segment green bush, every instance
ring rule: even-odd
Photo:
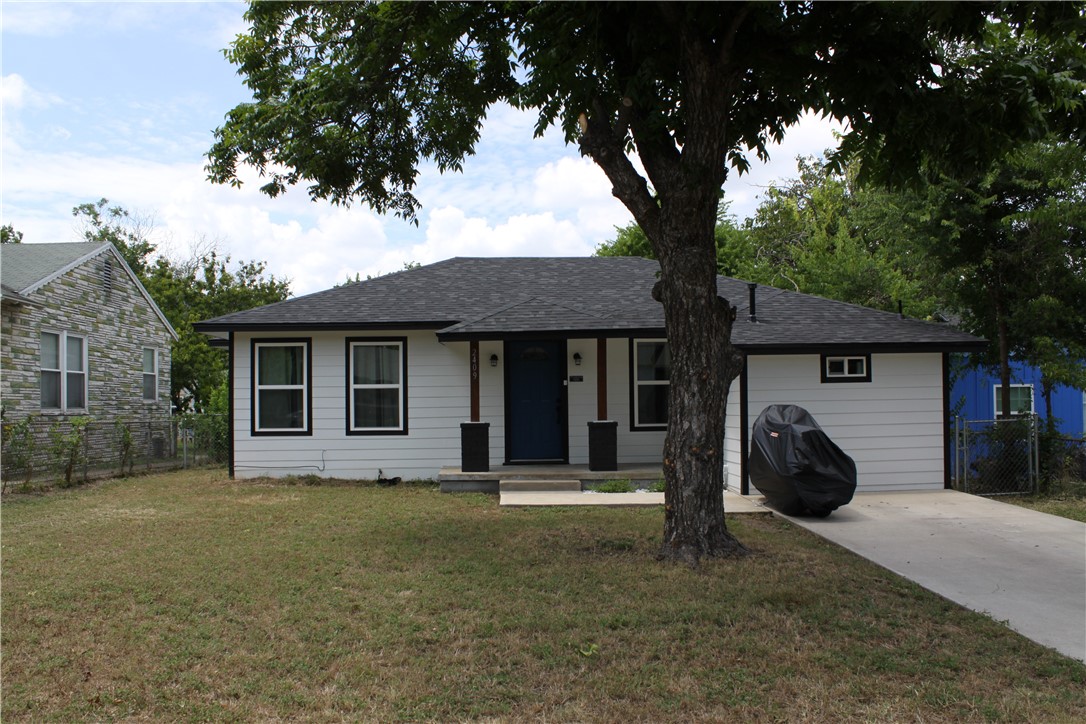
[[[595,491],[603,493],[626,493],[635,491],[630,479],[615,479],[606,481],[596,486]]]
[[[73,475],[76,468],[87,461],[86,441],[87,429],[92,421],[91,416],[79,416],[71,418],[68,422],[67,432],[60,421],[55,422],[51,425],[49,433],[52,442],[50,450],[53,458],[53,464],[58,474],[63,477],[63,487],[70,487],[73,483]]]
[[[2,447],[5,466],[13,473],[21,473],[24,486],[28,486],[33,475],[36,440],[32,427],[32,415],[18,422],[0,425],[2,432]]]

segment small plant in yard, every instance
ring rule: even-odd
[[[29,486],[33,473],[36,442],[32,427],[32,415],[14,423],[6,423],[2,425],[2,448],[5,465],[13,472],[18,472],[22,474],[24,487]]]
[[[130,426],[126,423],[121,418],[117,418],[114,423],[114,429],[119,458],[119,475],[124,476],[127,470],[128,475],[132,475],[134,464],[134,439]]]
[[[87,458],[86,443],[87,430],[93,419],[89,416],[79,416],[71,418],[68,422],[69,426],[67,432],[60,421],[52,423],[49,433],[52,442],[50,451],[52,455],[54,467],[59,474],[63,476],[63,487],[70,487],[73,483],[72,479],[75,469],[85,462]]]
[[[633,492],[634,488],[632,482],[628,479],[614,479],[605,481],[597,486],[595,490],[601,493],[626,493]]]
[[[665,480],[661,479],[651,484],[648,488],[649,492],[661,493],[665,492],[666,484]]]

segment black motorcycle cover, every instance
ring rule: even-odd
[[[766,498],[767,504],[787,515],[809,515],[824,517],[851,501],[857,485],[856,463],[830,439],[806,410],[794,405],[771,405],[761,412],[753,427],[748,467],[751,482]]]

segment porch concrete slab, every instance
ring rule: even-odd
[[[1086,663],[1086,524],[957,491],[943,490],[926,492],[857,494],[851,503],[823,519],[783,516],[804,528],[961,605],[986,614],[1033,640]]]
[[[662,506],[664,502],[664,494],[651,492],[618,493],[599,493],[556,491],[513,491],[503,490],[500,495],[500,506],[506,507],[525,506],[604,506],[617,507],[640,506]],[[725,513],[773,513],[762,505],[763,497],[744,496],[728,491],[724,497]]]

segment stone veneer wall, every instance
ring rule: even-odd
[[[120,417],[132,429],[138,457],[168,454],[173,441],[167,437],[170,426],[170,333],[112,253],[106,252],[93,258],[28,295],[41,307],[6,305],[0,311],[0,397],[4,407],[4,426],[31,416],[37,439],[35,470],[42,473],[49,469],[49,428],[56,422],[66,431],[70,418],[86,414],[93,419],[88,429],[88,452],[92,465],[115,465],[120,458],[114,422]],[[68,412],[40,409],[40,332],[70,332],[85,337],[87,348],[88,386],[86,411]],[[154,402],[142,400],[143,348],[158,350],[158,399]],[[5,458],[5,477],[19,478],[19,473],[7,470],[8,462]]]

